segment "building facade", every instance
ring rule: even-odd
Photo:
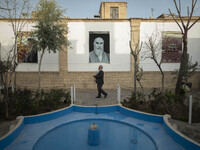
[[[93,75],[97,73],[99,64],[103,65],[105,74],[105,80],[104,89],[115,89],[119,83],[123,89],[132,89],[134,85],[134,59],[130,52],[131,52],[129,41],[131,41],[132,48],[135,49],[137,42],[143,43],[139,57],[140,58],[138,62],[140,67],[143,68],[143,76],[141,82],[144,88],[157,88],[161,87],[161,75],[158,68],[151,58],[146,43],[148,43],[148,37],[155,34],[156,39],[155,40],[158,46],[158,51],[157,53],[158,59],[162,59],[162,65],[165,75],[165,87],[170,89],[175,87],[176,80],[172,74],[172,71],[179,68],[180,62],[179,58],[181,53],[182,47],[180,40],[181,37],[179,28],[172,18],[168,18],[162,17],[154,19],[132,18],[126,18],[126,14],[127,2],[102,2],[100,8],[100,17],[91,19],[76,19],[68,18],[64,19],[69,30],[67,37],[71,44],[69,47],[64,47],[56,53],[45,53],[42,63],[41,70],[41,86],[43,89],[60,88],[64,88],[68,89],[71,85],[76,84],[76,87],[82,89],[90,89],[97,88],[93,78]],[[34,29],[34,19],[30,19],[24,28],[18,41],[19,42],[18,53],[22,55],[18,55],[17,78],[17,86],[21,88],[27,87],[33,89],[37,89],[38,77],[38,63],[28,62],[24,63],[24,56],[19,52],[26,49],[26,42],[31,33]],[[200,65],[200,22],[198,22],[189,30],[188,43],[188,53],[193,62],[197,61]],[[1,57],[4,57],[8,48],[12,45],[14,36],[9,21],[2,19],[0,21],[0,27]],[[93,62],[90,61],[90,54],[94,49],[95,38],[97,39],[100,38],[103,42],[103,47],[107,57],[107,61]],[[191,79],[193,89],[200,89],[200,73],[199,70]],[[38,51],[38,61],[40,57],[40,53]]]

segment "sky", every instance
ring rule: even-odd
[[[99,13],[99,11],[100,5],[102,1],[123,1],[127,2],[127,18],[148,18],[153,15],[152,14],[152,8],[154,9],[153,14],[155,18],[159,16],[164,13],[169,15],[169,11],[168,8],[170,8],[172,12],[172,13],[176,12],[173,0],[55,0],[62,8],[66,9],[65,17],[76,18],[94,18],[94,15]],[[188,5],[191,9],[191,0],[181,0],[182,4],[182,11],[183,15],[186,15]],[[198,0],[195,11],[193,16],[200,16],[200,0]],[[37,4],[38,0],[31,0],[33,4]]]

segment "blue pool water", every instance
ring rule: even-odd
[[[0,140],[0,150],[200,150],[200,146],[176,133],[167,123],[163,116],[147,114],[141,112],[130,110],[118,105],[101,107],[86,107],[73,105],[71,107],[45,114],[33,116],[22,117],[14,131]],[[96,123],[100,131],[100,144],[96,146],[92,146],[88,145],[88,129],[92,123]]]
[[[128,150],[136,150],[134,149],[143,150],[157,150],[156,146],[151,138],[146,134],[133,126],[126,124],[114,121],[106,120],[96,120],[92,119],[94,120],[86,120],[65,124],[54,129],[50,131],[38,140],[38,141],[34,146],[33,150],[44,150],[42,149],[54,150],[58,148],[58,146],[60,150],[66,150],[66,148],[72,150]],[[97,124],[100,130],[100,145],[98,146],[90,146],[87,144],[88,136],[88,129],[90,125],[95,122]]]

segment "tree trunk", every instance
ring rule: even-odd
[[[162,70],[161,66],[159,64],[158,66],[162,76],[162,93],[164,93],[164,72]]]
[[[164,73],[161,67],[161,63],[159,64],[155,58],[155,57],[153,57],[153,59],[157,66],[157,65],[160,71],[161,74],[162,76],[162,94],[164,93]],[[153,55],[154,56],[154,55]]]
[[[162,71],[162,92],[163,94],[165,89],[164,86],[164,73]]]
[[[3,87],[4,91],[4,99],[5,109],[6,116],[7,120],[9,117],[8,104],[9,100],[8,85],[8,73],[4,73],[3,79],[3,83],[4,89]]]
[[[13,69],[14,73],[14,92],[16,89],[16,60],[17,54],[16,56],[17,52],[16,54],[17,48],[16,50],[17,46],[17,37],[15,37],[15,41],[14,54],[14,71]]]
[[[6,118],[9,119],[9,115],[8,104],[9,98],[8,87],[5,87],[4,90],[5,94],[4,92],[5,100],[5,106]]]
[[[136,79],[137,73],[137,55],[134,55],[134,62],[135,60],[134,69],[134,73],[135,71],[134,76],[134,88],[135,98],[136,100],[136,97],[137,93],[136,95],[137,90],[136,83],[137,77]]]
[[[180,65],[178,77],[176,85],[175,92],[177,95],[180,95],[180,91],[182,86],[183,77],[185,76],[186,68],[186,67],[188,63],[187,48],[187,30],[186,30],[183,36],[183,52],[182,52]]]
[[[4,75],[0,74],[0,85],[2,88],[3,90],[3,76]],[[0,98],[2,95],[1,89],[0,88]]]
[[[38,92],[40,92],[40,88],[41,76],[41,71],[40,73],[42,60],[44,54],[44,50],[43,48],[42,52],[39,63],[38,74]]]
[[[162,77],[162,94],[165,107],[166,110],[169,115],[170,113],[170,112],[168,108],[167,102],[166,101],[164,91],[165,93],[164,89],[165,91],[164,80],[164,74],[163,70],[162,70],[160,65],[157,67],[159,67]]]
[[[143,90],[144,92],[143,87],[140,81],[138,81],[139,84],[142,90],[143,93]]]

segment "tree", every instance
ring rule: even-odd
[[[147,36],[147,42],[145,42],[145,44],[147,48],[148,51],[149,49],[150,53],[150,58],[153,59],[153,60],[156,64],[159,69],[162,76],[162,93],[164,93],[164,73],[161,66],[162,62],[162,58],[161,54],[160,54],[162,50],[161,49],[161,44],[162,40],[159,37],[157,32],[153,32],[151,36]],[[160,59],[159,57],[160,55]]]
[[[139,73],[139,69],[138,60],[139,54],[142,48],[143,42],[141,42],[140,48],[139,46],[139,42],[140,44],[139,40],[137,44],[136,42],[136,46],[134,51],[131,45],[131,40],[129,43],[131,51],[132,56],[133,54],[134,60],[134,89],[135,97],[136,99],[136,94],[137,90],[136,83],[138,81],[143,91],[143,88],[140,82],[141,78],[141,74],[137,74]]]
[[[177,14],[178,12],[178,17],[176,18],[177,17],[173,14],[172,13],[170,9],[169,10],[170,13],[176,23],[180,29],[183,36],[183,50],[182,52],[180,65],[178,77],[175,90],[175,93],[179,95],[181,90],[182,84],[182,82],[187,73],[187,65],[189,60],[188,53],[188,46],[187,48],[188,42],[188,32],[195,24],[196,23],[200,20],[200,17],[199,17],[193,22],[191,22],[195,7],[197,3],[197,0],[192,0],[191,12],[188,6],[187,8],[187,12],[188,16],[187,15],[187,20],[185,23],[181,13],[181,4],[180,0],[179,1],[179,6],[178,8],[177,2],[178,1],[174,0],[174,4],[176,8]],[[179,25],[178,19],[179,19],[181,23]]]
[[[27,23],[27,20],[25,19],[29,18],[31,10],[31,7],[30,0],[1,0],[0,3],[0,4],[2,10],[0,14],[0,17],[7,19],[10,23],[14,34],[14,39],[13,50],[11,50],[14,53],[12,55],[10,54],[9,55],[9,57],[13,57],[12,62],[12,66],[13,64],[12,70],[9,71],[10,75],[10,77],[14,74],[14,89],[16,89],[16,68],[18,63],[17,62],[17,39],[19,34]],[[8,51],[8,53],[10,53],[10,49],[6,51]],[[10,78],[10,80],[12,79],[13,78]]]
[[[41,67],[43,56],[46,51],[50,53],[50,52],[54,52],[55,54],[58,50],[62,49],[62,46],[67,46],[69,42],[65,36],[67,33],[67,25],[62,22],[62,19],[64,11],[61,8],[54,0],[40,0],[36,6],[36,15],[35,13],[36,24],[34,33],[38,41],[38,46],[41,53],[38,70],[38,91],[40,91],[40,78]]]
[[[138,82],[141,88],[141,89],[143,93],[143,87],[141,83],[141,82],[143,75],[143,68],[140,68],[138,64],[137,66],[137,70],[136,79]]]
[[[11,88],[11,84],[13,86],[15,91],[16,85],[16,77],[17,57],[17,39],[19,34],[22,30],[27,22],[26,20],[29,16],[31,9],[29,0],[1,0],[0,3],[1,8],[0,17],[6,19],[11,25],[12,31],[13,29],[14,40],[12,40],[10,47],[7,47],[7,49],[3,48],[2,47],[1,52],[4,52],[3,56],[0,60],[0,74],[1,80],[3,84],[3,100],[5,105],[6,117],[7,118],[9,118],[8,105],[9,107],[9,88]],[[14,80],[13,77],[13,73],[14,75]]]
[[[147,36],[147,42],[145,42],[146,47],[149,52],[150,50],[150,58],[153,59],[153,60],[156,64],[159,69],[160,72],[162,76],[162,86],[161,93],[163,97],[163,102],[167,112],[168,113],[170,112],[168,108],[166,100],[164,96],[165,86],[164,82],[165,78],[163,70],[161,66],[162,64],[162,53],[161,55],[162,49],[162,37],[161,39],[158,32],[159,32],[156,28],[156,31],[152,33],[152,35],[151,36]]]
[[[1,80],[3,84],[3,93],[4,97],[3,100],[5,105],[6,117],[7,118],[9,118],[9,113],[8,109],[9,101],[9,88],[11,84],[11,80],[10,71],[11,73],[14,68],[14,65],[12,64],[13,60],[12,60],[13,58],[11,53],[14,51],[11,51],[13,50],[9,51],[9,53],[7,53],[3,60],[1,58],[0,61],[0,74]]]

